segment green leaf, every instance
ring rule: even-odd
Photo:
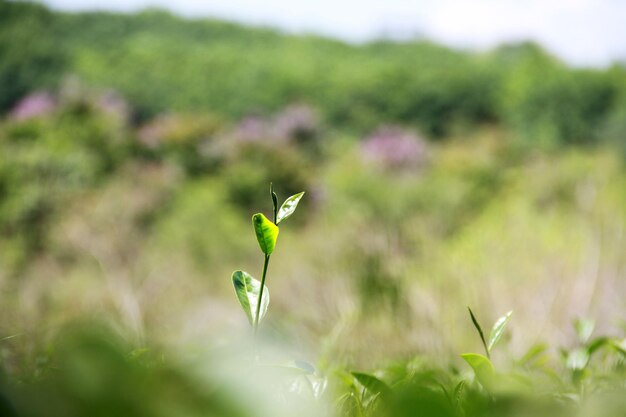
[[[490,352],[497,343],[500,339],[503,333],[503,331],[507,324],[512,314],[512,311],[510,311],[498,319],[495,323],[491,331],[489,339],[488,349]]]
[[[574,321],[574,325],[578,338],[581,343],[586,343],[592,334],[595,327],[595,321],[591,319],[578,319]]]
[[[525,366],[529,365],[533,362],[540,359],[544,353],[548,350],[548,346],[540,343],[541,344],[536,344],[530,347],[527,351],[519,361],[520,365]]]
[[[472,368],[478,381],[485,389],[490,390],[493,386],[495,379],[495,371],[492,362],[486,357],[480,354],[468,353],[466,354],[462,354],[461,356]]]
[[[310,378],[311,380],[311,384],[313,388],[313,394],[316,399],[320,399],[321,397],[324,393],[328,385],[328,379],[326,378],[319,378],[315,377],[317,378]]]
[[[280,208],[277,218],[277,225],[279,223],[293,214],[300,200],[305,193],[301,191],[300,193],[293,195],[287,199],[285,201]]]
[[[569,352],[566,359],[566,366],[570,369],[574,371],[580,371],[584,369],[587,365],[589,361],[590,357],[589,353],[586,349],[580,348],[581,349],[576,349]]]
[[[149,348],[142,347],[144,348],[137,348],[132,350],[129,355],[129,359],[132,360],[136,360],[143,356],[149,352],[151,352]]]
[[[295,371],[296,374],[313,375],[315,374],[316,370],[314,366],[308,362],[300,360],[292,360],[276,365],[269,365],[269,367],[279,369]]]
[[[257,213],[252,218],[253,225],[260,248],[266,255],[270,255],[274,250],[279,232],[279,228],[261,213]]]
[[[372,375],[364,373],[356,372],[351,372],[352,375],[365,389],[369,393],[373,395],[379,394],[383,394],[387,393],[390,389],[388,385],[384,382],[378,378]]]
[[[589,342],[587,346],[587,350],[590,355],[601,348],[606,347],[615,347],[615,342],[614,340],[607,337],[598,337]]]
[[[483,331],[474,314],[470,307],[468,305],[468,309],[472,321],[479,334],[481,340],[483,344],[487,356],[489,356],[489,349],[486,342]]]
[[[465,382],[466,381],[462,380],[455,386],[454,391],[454,400],[456,404],[460,404],[465,386]]]
[[[622,339],[624,340],[613,340],[612,346],[617,350],[623,355],[626,355],[626,339]]]
[[[308,374],[315,374],[315,367],[311,364],[308,362],[300,360],[294,360],[293,362],[295,366],[301,369],[307,373]]]
[[[256,316],[257,305],[259,301],[259,295],[261,287],[261,283],[245,271],[235,271],[232,275],[232,280],[236,295],[251,325],[254,324]],[[263,292],[263,298],[261,301],[261,307],[259,313],[259,323],[267,313],[270,300],[269,291],[266,285]]]

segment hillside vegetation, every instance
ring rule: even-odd
[[[103,13],[72,14],[52,12],[40,6],[2,1],[0,5],[0,49],[3,57],[0,72],[1,109],[7,109],[28,91],[44,86],[58,86],[64,76],[75,75],[88,85],[115,89],[134,104],[136,118],[145,119],[164,111],[190,111],[207,110],[232,120],[254,113],[267,114],[294,102],[304,102],[318,109],[329,124],[363,133],[382,123],[396,122],[417,127],[428,136],[439,137],[487,123],[498,123],[526,140],[541,144],[599,142],[624,136],[623,117],[626,111],[626,70],[619,66],[604,70],[571,69],[532,43],[502,46],[488,53],[478,54],[454,50],[423,40],[399,43],[381,40],[361,45],[352,45],[323,37],[286,35],[271,29],[251,28],[215,20],[185,20],[162,11],[150,10],[134,15]]]

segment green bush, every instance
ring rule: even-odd
[[[293,195],[303,190],[310,189],[310,182],[313,178],[307,158],[295,149],[288,146],[278,147],[265,143],[244,143],[239,146],[235,158],[227,162],[220,173],[230,199],[238,206],[252,213],[256,209],[267,207],[263,211],[268,213],[271,208],[267,204],[267,191],[261,186],[272,182],[281,186],[276,190],[282,195]]]
[[[0,38],[0,111],[5,110],[20,97],[36,88],[58,84],[61,74],[74,74],[90,85],[114,88],[130,100],[140,121],[167,111],[186,113],[208,111],[230,121],[252,114],[268,115],[294,102],[303,102],[315,107],[330,125],[364,134],[382,124],[392,122],[415,126],[430,137],[441,137],[486,124],[500,123],[528,143],[591,143],[601,140],[598,129],[612,110],[618,86],[626,77],[622,71],[583,70],[567,68],[533,43],[504,46],[484,55],[452,50],[426,41],[397,42],[379,41],[361,45],[352,45],[316,36],[285,35],[270,29],[245,27],[213,20],[186,20],[156,9],[130,15],[95,12],[78,14],[51,12],[41,6],[2,2]]]
[[[55,85],[60,79],[66,67],[66,59],[65,46],[57,43],[53,34],[52,22],[54,18],[54,14],[44,7],[36,4],[11,2],[2,0],[0,4],[0,113],[10,109],[13,104],[24,95],[34,90]]]
[[[119,165],[128,153],[129,139],[106,117],[83,102],[69,102],[51,117],[21,121],[12,121],[4,123],[0,137],[0,154],[11,156],[0,158],[0,226],[3,239],[15,239],[23,244],[23,250],[16,251],[26,256],[32,251],[41,250],[46,244],[46,231],[56,212],[73,196],[99,184]]]
[[[606,116],[611,110],[617,91],[610,78],[604,72],[588,70],[571,70],[544,56],[529,59],[517,66],[507,78],[502,95],[502,117],[515,133],[524,140],[534,144],[553,146],[561,144],[584,143],[592,143],[600,140],[599,131]]]

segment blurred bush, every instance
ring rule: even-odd
[[[213,370],[200,376],[194,375],[188,365],[167,363],[163,359],[163,354],[150,349],[133,347],[117,332],[96,322],[86,323],[65,328],[54,343],[57,349],[50,356],[50,365],[41,379],[35,383],[10,387],[11,403],[6,405],[10,416],[59,416],[73,415],[108,416],[114,415],[135,416],[203,416],[242,417],[251,415],[251,397],[243,401],[219,374],[206,357],[201,360],[196,360],[194,366]]]
[[[142,155],[158,160],[171,159],[173,163],[183,168],[185,172],[192,176],[213,171],[223,162],[223,157],[213,145],[215,136],[221,127],[221,120],[210,114],[163,114],[151,120],[139,128],[137,132],[137,138],[142,148]]]
[[[371,135],[363,140],[362,147],[363,156],[368,161],[388,169],[396,169],[419,168],[425,164],[427,157],[427,145],[424,139],[409,131],[405,131],[400,128],[391,126],[386,126],[380,128]]]
[[[0,136],[0,152],[4,156],[0,159],[0,228],[3,232],[2,244],[11,247],[18,243],[18,248],[3,250],[3,256],[28,257],[31,252],[43,249],[46,245],[46,232],[58,211],[73,197],[97,185],[121,163],[129,152],[129,140],[124,129],[112,121],[109,116],[91,102],[81,97],[62,98],[58,107],[52,113],[22,120],[9,120],[3,124]]]
[[[312,177],[311,166],[306,157],[290,146],[273,146],[266,143],[251,142],[240,144],[230,160],[226,164],[220,173],[230,199],[250,213],[250,215],[259,210],[269,215],[272,208],[268,188],[270,182],[277,184],[277,192],[286,197],[310,188]]]
[[[167,254],[180,253],[189,258],[198,270],[214,269],[216,264],[235,262],[241,253],[245,253],[248,248],[241,236],[249,231],[249,225],[248,216],[243,213],[225,198],[228,194],[222,182],[212,180],[202,179],[188,184],[180,188],[174,197],[167,212],[163,214],[154,228],[154,238]]]
[[[530,144],[553,146],[571,143],[594,143],[603,140],[600,136],[602,124],[612,108],[618,92],[616,87],[608,75],[601,71],[569,69],[545,55],[525,57],[514,67],[506,80],[502,94],[502,117],[515,133]]]
[[[65,45],[59,44],[54,35],[54,13],[39,4],[15,2],[3,0],[0,3],[0,112],[5,112],[20,98],[33,90],[52,86],[58,83],[67,67],[67,56],[65,52]]]

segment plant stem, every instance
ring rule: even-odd
[[[256,337],[256,335],[258,328],[259,321],[260,309],[262,303],[263,295],[265,284],[267,270],[269,262],[270,256],[266,254],[265,256],[263,270],[261,283],[261,287],[259,293],[259,299],[257,303],[254,326],[254,333]]]

